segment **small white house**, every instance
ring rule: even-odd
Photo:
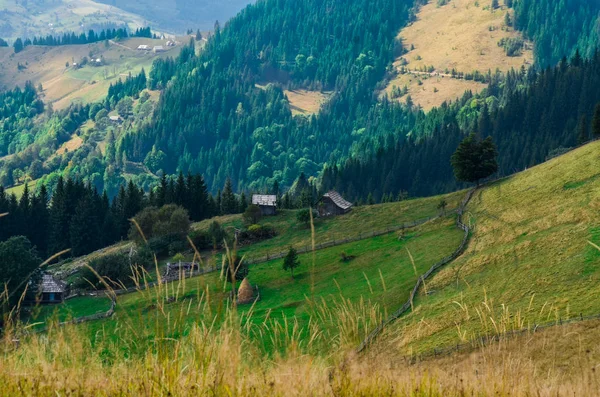
[[[146,45],[139,45],[137,49],[141,51],[150,51],[150,46]]]

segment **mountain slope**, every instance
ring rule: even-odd
[[[388,331],[388,339],[382,339],[380,344],[403,354],[447,346],[474,339],[484,334],[508,331],[569,318],[596,314],[600,313],[600,305],[595,297],[599,295],[600,252],[587,242],[600,243],[600,221],[597,216],[600,205],[600,173],[597,166],[600,160],[600,142],[594,142],[541,165],[492,184],[478,191],[468,207],[468,214],[475,229],[468,249],[463,256],[441,271],[426,284],[428,294],[421,293],[415,303],[414,311],[397,321]]]

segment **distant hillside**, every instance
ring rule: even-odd
[[[15,86],[24,86],[27,81],[31,81],[36,87],[41,84],[43,88],[42,98],[46,104],[52,104],[55,109],[63,109],[73,104],[89,103],[99,101],[107,95],[109,85],[119,79],[124,79],[129,73],[136,74],[143,68],[149,73],[154,59],[161,57],[177,56],[179,47],[166,47],[166,41],[141,38],[131,38],[116,42],[112,42],[107,46],[104,42],[84,45],[70,45],[54,47],[46,46],[30,46],[18,54],[13,54],[12,48],[0,48],[0,88],[11,89]],[[150,51],[140,51],[136,48],[143,43],[149,46],[162,45],[167,51],[157,54]],[[74,64],[81,64],[84,57],[88,60],[87,64],[79,67]],[[101,62],[95,61],[101,58]]]
[[[487,87],[487,74],[499,70],[504,73],[512,69],[529,68],[533,62],[532,43],[525,43],[520,32],[513,28],[514,12],[505,6],[499,6],[492,9],[490,1],[462,0],[450,0],[444,2],[432,1],[420,8],[416,16],[416,20],[400,31],[399,37],[406,52],[398,56],[394,64],[395,77],[386,85],[385,93],[393,99],[398,99],[405,103],[410,98],[415,105],[420,105],[427,111],[439,106],[445,101],[454,101],[466,91],[480,92]]]
[[[10,0],[2,0],[0,4],[0,37],[11,41],[19,37],[27,37],[53,35],[65,32],[87,33],[88,29],[100,30],[106,27],[120,27],[124,26],[134,30],[140,27],[146,26],[145,17],[139,16],[113,6],[109,6],[90,0],[30,0],[26,1]]]
[[[213,28],[215,21],[225,22],[235,15],[247,5],[255,1],[252,0],[166,0],[162,1],[156,0],[97,0],[98,2],[113,6],[141,16],[151,23],[151,25],[159,29],[178,34],[184,33],[188,28],[195,29],[209,30]]]
[[[433,110],[415,124],[409,142],[399,139],[370,158],[357,156],[340,164],[330,166],[323,174],[324,189],[335,188],[352,199],[365,199],[370,193],[375,199],[391,193],[395,196],[398,191],[408,191],[411,195],[424,196],[443,191],[451,191],[461,186],[456,183],[450,163],[450,158],[465,135],[474,131],[485,137],[490,135],[498,146],[499,154],[499,176],[508,175],[535,165],[580,143],[591,139],[591,122],[596,106],[600,101],[600,91],[596,90],[600,82],[600,53],[596,53],[590,61],[576,57],[556,67],[539,72],[533,70],[508,73],[504,81],[491,85],[485,95],[478,97],[466,95],[456,102]]]

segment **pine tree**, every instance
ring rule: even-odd
[[[235,196],[233,190],[232,182],[230,178],[227,178],[226,183],[223,190],[221,199],[222,201],[221,205],[223,214],[233,214],[239,212],[239,206]]]
[[[457,181],[476,182],[478,186],[481,179],[487,178],[498,170],[497,155],[497,149],[490,136],[482,141],[478,140],[473,132],[460,143],[456,151],[452,156],[451,161]]]
[[[581,145],[585,143],[589,140],[589,128],[587,118],[585,114],[581,117],[581,118],[579,122],[578,131],[578,136],[577,141],[579,145]]]
[[[301,265],[299,261],[297,252],[294,247],[290,247],[290,248],[287,254],[284,259],[283,264],[283,269],[284,271],[288,271],[288,269],[291,273],[292,278],[294,278],[294,269]]]
[[[595,108],[592,123],[592,134],[594,139],[599,139],[600,137],[600,103],[598,103]]]

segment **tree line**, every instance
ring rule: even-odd
[[[209,194],[202,175],[180,174],[177,178],[163,177],[157,187],[147,193],[141,188],[130,181],[126,186],[121,186],[117,195],[111,200],[106,192],[100,193],[94,187],[79,180],[59,178],[51,196],[45,185],[41,185],[36,193],[31,192],[26,184],[20,199],[13,194],[8,194],[4,188],[0,186],[0,214],[6,214],[0,223],[0,242],[15,236],[25,236],[37,249],[41,256],[48,256],[69,248],[73,256],[81,256],[112,244],[127,237],[131,225],[130,220],[146,207],[162,207],[171,203],[187,210],[191,221],[200,221],[217,215],[242,213],[249,204],[245,194],[235,195],[230,179],[216,195]]]
[[[104,29],[99,32],[90,29],[87,33],[76,34],[75,32],[65,33],[61,36],[48,35],[30,38],[17,38],[13,44],[14,52],[18,53],[30,45],[43,46],[83,45],[115,39],[117,40],[129,37],[135,37],[158,38],[151,31],[150,27],[136,29],[133,33],[128,32],[127,28],[122,28]]]

